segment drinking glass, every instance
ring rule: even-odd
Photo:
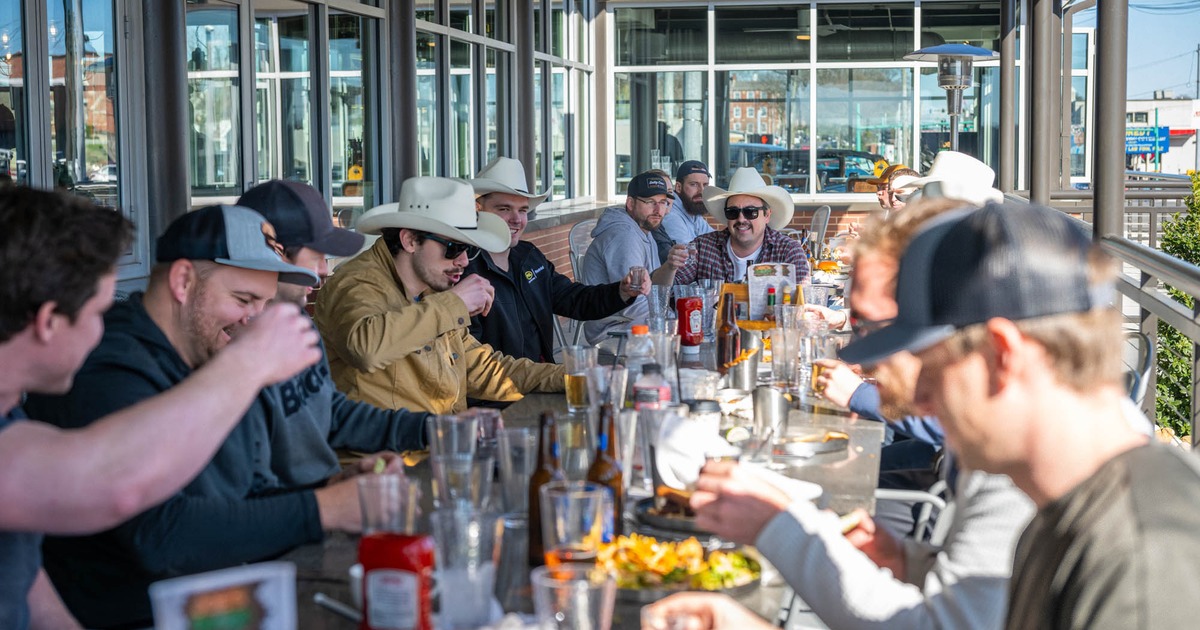
[[[362,534],[366,536],[377,532],[406,533],[415,531],[416,518],[419,514],[418,487],[399,474],[364,474],[357,477],[362,523]]]
[[[562,347],[565,385],[568,410],[574,411],[588,408],[586,373],[587,369],[593,367],[597,364],[597,348],[592,346],[575,345]]]
[[[631,279],[630,288],[634,293],[640,293],[644,283],[648,281],[648,275],[647,270],[644,266],[630,266],[628,273]]]
[[[432,455],[458,455],[467,454],[472,455],[476,452],[478,440],[478,419],[472,415],[438,415],[429,417],[427,421],[429,440],[429,450]]]
[[[560,461],[564,474],[568,480],[583,480],[591,465],[595,450],[595,433],[592,428],[596,426],[599,411],[585,408],[578,411],[570,411],[559,420],[558,430]]]
[[[586,374],[588,389],[588,398],[591,407],[598,407],[604,404],[612,404],[615,410],[619,410],[624,407],[626,386],[628,371],[625,366],[603,366],[597,365],[587,369]]]
[[[650,289],[649,300],[648,304],[649,308],[649,316],[651,320],[666,318],[666,312],[673,307],[671,302],[672,286],[666,285],[652,285]]]
[[[716,308],[723,284],[723,280],[706,278],[697,280],[703,304],[703,325],[704,341],[710,343],[715,341],[716,337],[715,323],[716,317]]]
[[[440,617],[441,627],[452,630],[477,628],[490,623],[496,569],[494,552],[500,533],[498,517],[465,508],[434,511],[430,520],[433,538],[436,545],[436,575],[442,598]]]
[[[503,509],[510,515],[514,515],[528,512],[528,495],[529,480],[536,464],[538,441],[535,429],[530,427],[500,429],[499,434],[499,460]]]
[[[570,562],[585,562],[594,563],[605,532],[612,532],[612,511],[608,489],[598,484],[580,481],[559,481],[546,484],[540,490],[542,527],[546,566],[557,567]]]
[[[798,394],[798,358],[800,351],[801,340],[803,336],[802,331],[796,329],[776,328],[771,330],[772,362],[772,380],[776,386],[787,391]]]
[[[497,438],[498,431],[504,428],[504,424],[501,412],[497,409],[482,407],[475,407],[460,413],[458,417],[475,417],[477,421],[477,450],[483,450],[494,451],[498,443]]]
[[[465,505],[481,510],[487,508],[490,500],[495,466],[494,450],[471,454],[439,454],[431,455],[430,460],[435,506],[443,508]]]
[[[579,564],[573,563],[553,568],[549,566],[539,567],[532,571],[531,580],[533,585],[535,609],[540,628],[566,630],[608,630],[611,626],[616,590],[615,578],[610,574],[597,570],[593,564]]]

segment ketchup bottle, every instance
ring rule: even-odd
[[[358,556],[363,568],[363,593],[361,630],[432,630],[431,611],[431,596],[435,545],[431,536],[397,531],[408,528],[392,525],[365,533],[359,542]],[[403,484],[400,493],[415,500],[407,491],[407,484]],[[372,525],[364,521],[364,530]]]

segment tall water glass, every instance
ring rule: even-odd
[[[418,487],[399,474],[364,474],[357,477],[362,523],[362,532],[364,536],[379,532],[404,533],[415,531],[416,519],[419,514]]]
[[[528,512],[529,480],[536,464],[538,440],[535,429],[530,427],[518,427],[499,430],[499,458],[503,509],[511,517]]]
[[[800,351],[801,340],[804,334],[799,329],[776,328],[771,330],[772,362],[772,379],[775,385],[781,389],[796,394],[800,393],[798,387],[798,359]]]
[[[452,630],[480,628],[490,622],[496,567],[495,550],[501,532],[498,517],[469,509],[435,510],[430,519],[433,537],[436,544],[437,564],[436,572],[441,598],[440,624],[442,628]]]
[[[555,567],[571,562],[595,562],[605,532],[612,532],[613,509],[608,489],[598,484],[580,481],[560,481],[546,484],[540,490],[540,502],[546,566]]]
[[[703,304],[703,313],[702,323],[705,343],[715,342],[716,336],[715,322],[716,318],[716,309],[723,284],[723,280],[706,278],[697,280]]]
[[[569,564],[554,568],[547,566],[535,568],[531,575],[534,594],[534,603],[540,629],[548,630],[608,630],[611,626],[616,590],[615,580],[611,574],[597,570],[593,564]]]

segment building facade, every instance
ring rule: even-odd
[[[619,200],[630,177],[641,170],[696,158],[708,162],[719,186],[737,166],[754,166],[791,191],[796,201],[870,209],[874,195],[853,192],[855,182],[897,161],[923,169],[949,138],[945,93],[937,85],[934,64],[902,61],[911,50],[954,40],[998,50],[1001,26],[999,0],[891,2],[496,0],[0,0],[0,175],[31,185],[66,189],[118,208],[134,220],[139,234],[121,267],[121,277],[134,285],[148,273],[153,237],[174,217],[198,206],[232,202],[247,188],[270,178],[305,180],[325,193],[337,222],[350,227],[363,209],[395,198],[402,179],[414,175],[470,176],[496,154],[522,158],[540,189],[552,191],[544,211]],[[959,135],[962,150],[997,164],[1000,102],[998,61],[978,64],[973,87],[965,92]],[[1086,140],[1091,114],[1092,33],[1080,29],[1071,39],[1071,180],[1085,182],[1091,172]],[[1025,90],[1018,88],[1018,129],[1023,128]]]

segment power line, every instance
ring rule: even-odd
[[[1194,56],[1196,52],[1195,50],[1188,50],[1190,51],[1183,52],[1176,55],[1148,62],[1127,68],[1129,70],[1133,70],[1151,66],[1164,62],[1188,56]]]

